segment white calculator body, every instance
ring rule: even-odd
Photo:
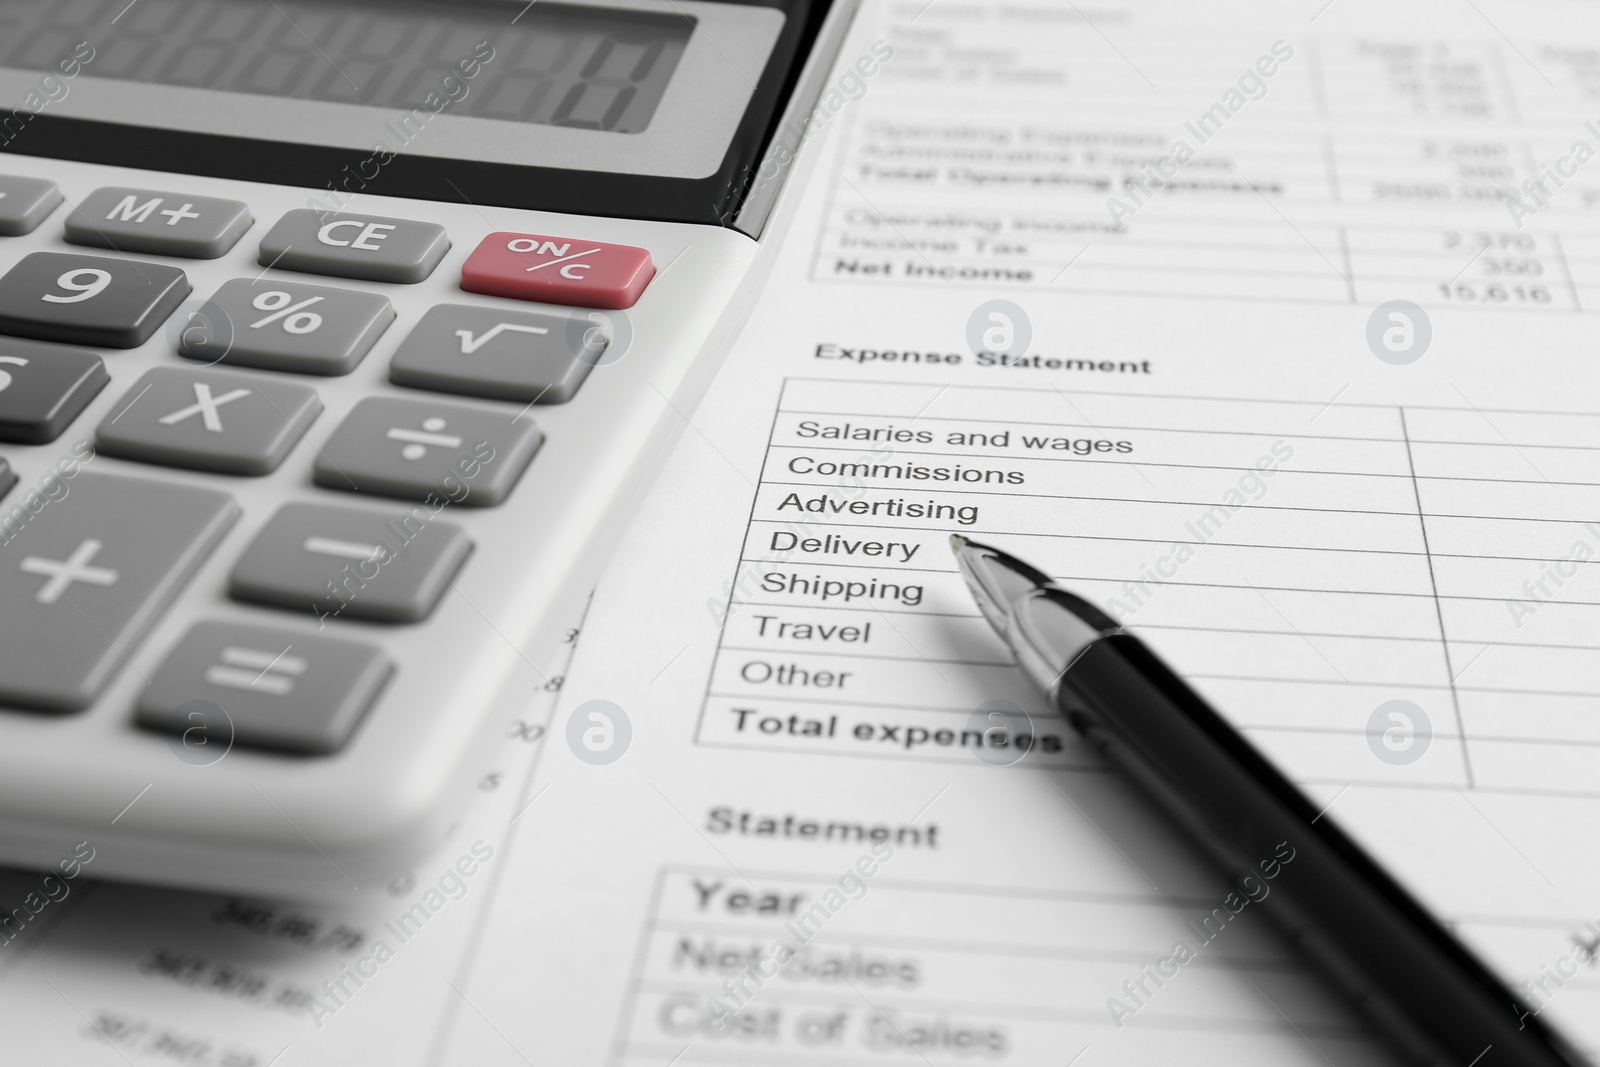
[[[0,195],[0,863],[52,867],[89,841],[103,877],[315,897],[389,877],[446,838],[499,740],[543,679],[529,653],[557,640],[667,444],[692,411],[762,265],[762,234],[848,20],[849,6],[822,1],[601,0],[597,2],[366,0],[0,0],[0,104]]]

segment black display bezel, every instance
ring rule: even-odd
[[[701,180],[398,155],[369,178],[361,177],[360,193],[589,215],[730,226],[832,0],[714,0],[783,11],[786,19],[721,163],[713,174]],[[2,152],[304,187],[310,190],[357,187],[342,185],[372,152],[65,117],[45,112],[28,117],[26,133],[0,146]],[[311,185],[308,174],[322,179]]]

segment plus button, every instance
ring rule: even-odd
[[[89,562],[102,547],[102,543],[94,539],[85,539],[64,562],[29,555],[21,561],[20,568],[25,573],[47,577],[46,581],[34,598],[40,604],[53,604],[62,598],[73,583],[80,582],[102,586],[113,586],[120,576],[116,571],[90,566]]]

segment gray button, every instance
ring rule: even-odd
[[[63,202],[63,198],[55,184],[45,179],[0,175],[0,236],[20,236],[32,232]]]
[[[230,250],[253,222],[247,204],[233,200],[121,187],[100,188],[82,200],[66,219],[64,239],[69,243],[114,249],[122,251],[207,259],[218,258]]]
[[[35,252],[25,257],[0,279],[0,333],[97,347],[132,348],[140,346],[183,301],[191,289],[184,271],[168,265],[65,253]]]
[[[463,529],[436,517],[440,508],[417,506],[408,511],[370,511],[295,502],[282,507],[253,540],[233,570],[229,591],[234,598],[315,613],[322,619],[340,617],[394,623],[417,622],[427,617],[473,546]]]
[[[287,212],[261,241],[258,262],[264,267],[385,282],[414,283],[427,279],[451,246],[443,227],[431,223],[347,213],[320,212],[310,209],[298,209]]]
[[[330,754],[342,748],[390,674],[394,666],[379,650],[365,644],[262,626],[207,620],[193,626],[159,667],[138,703],[137,720],[142,726],[183,735],[185,741],[220,759],[232,743],[314,754]]]
[[[232,371],[156,367],[142,376],[96,428],[96,448],[106,454],[145,462],[231,474],[259,476],[270,473],[280,465],[323,408],[311,387]]]
[[[573,397],[604,349],[604,342],[586,320],[555,314],[514,311],[468,305],[440,305],[429,310],[401,345],[390,366],[390,381],[399,385],[522,402],[564,403]]]
[[[3,498],[16,483],[18,479],[16,474],[10,469],[9,465],[4,459],[0,459],[0,498]],[[0,524],[0,532],[6,532],[4,526]]]
[[[388,298],[373,293],[277,280],[235,279],[224,284],[184,325],[177,348],[180,355],[207,363],[221,362],[291,372],[342,376],[355,368],[396,316]]]
[[[468,506],[493,506],[505,499],[542,443],[544,435],[529,418],[485,406],[430,399],[369,398],[357,404],[321,450],[314,467],[314,482],[323,487],[434,503],[440,501]]]
[[[100,357],[92,352],[0,337],[0,441],[39,445],[56,439],[108,382],[109,376]]]
[[[92,702],[237,517],[239,508],[226,493],[164,482],[80,471],[66,496],[49,501],[0,547],[0,668],[0,703],[63,713],[80,710]]]

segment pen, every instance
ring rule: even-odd
[[[1413,1063],[1441,1067],[1588,1067],[1588,1061],[1537,1015],[1273,765],[1148,648],[1102,611],[1013,556],[954,534],[951,542],[959,567],[983,615],[1013,651],[1022,669],[1048,696],[1070,726],[1104,753],[1233,881],[1251,875],[1286,844],[1294,861],[1277,866],[1273,893],[1262,901],[1290,941],[1343,990]]]

